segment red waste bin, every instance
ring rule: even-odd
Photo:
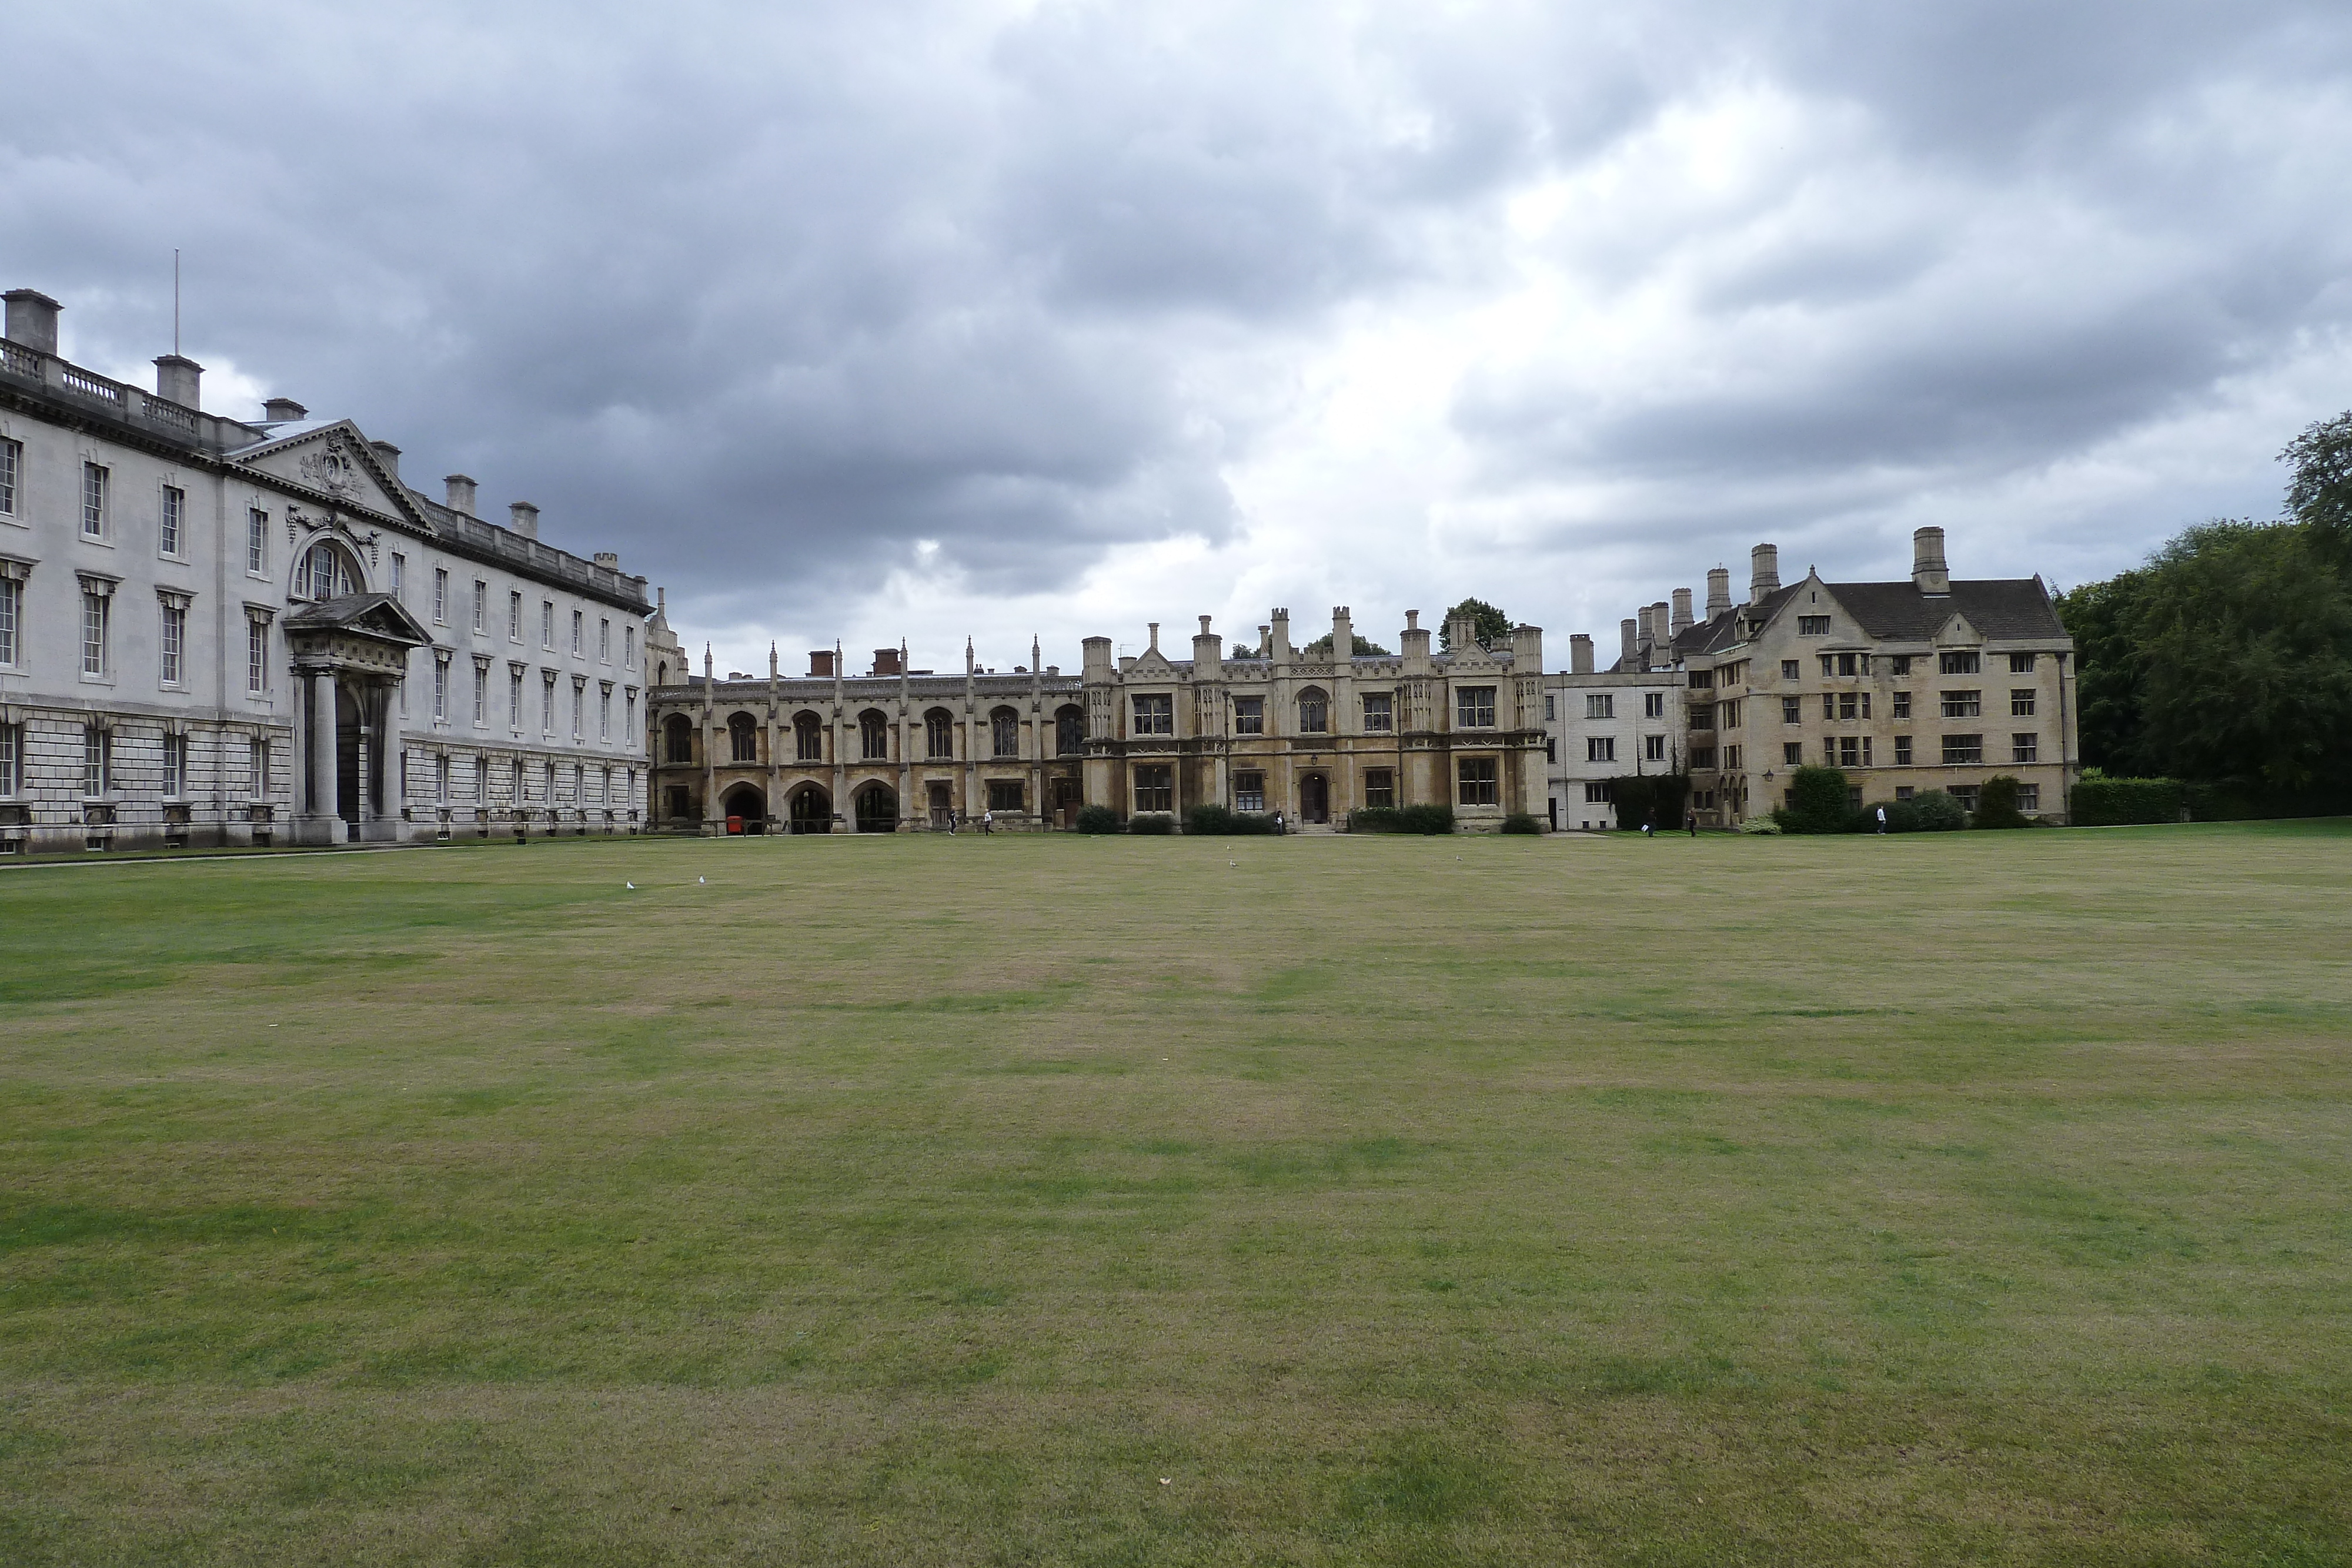
[[[740,835],[743,831],[743,819],[739,815],[730,815],[726,821],[726,831],[729,835]]]

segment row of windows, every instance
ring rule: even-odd
[[[1173,768],[1168,765],[1139,765],[1132,772],[1133,810],[1139,812],[1171,812],[1175,807]],[[1457,760],[1457,798],[1461,805],[1493,805],[1498,802],[1498,768],[1495,758],[1462,758]],[[1265,810],[1265,774],[1257,770],[1236,770],[1231,777],[1234,810],[1249,814]],[[1396,801],[1393,770],[1374,768],[1362,773],[1363,804],[1371,809],[1392,809]]]
[[[1822,743],[1821,761],[1823,765],[1848,768],[1873,766],[1873,737],[1825,737]],[[1948,765],[1976,765],[1984,762],[1984,746],[1981,735],[1949,735],[1941,738],[1941,761]],[[2038,734],[2032,732],[2015,732],[2010,743],[2012,763],[2038,762]],[[1894,760],[1896,766],[1910,766],[1915,762],[1914,738],[1905,736],[1894,737]],[[1793,741],[1783,743],[1783,763],[1788,766],[1802,766],[1806,760],[1804,742]]]
[[[82,797],[100,798],[114,793],[118,785],[114,768],[114,733],[108,726],[94,724],[84,727],[79,787]],[[177,800],[186,795],[188,780],[188,737],[168,733],[161,737],[161,764],[157,793],[163,800]],[[0,796],[13,796],[24,792],[26,767],[25,727],[21,724],[0,724]],[[249,741],[247,790],[257,797],[267,793],[268,785],[268,742],[258,738]]]
[[[1871,675],[1873,655],[1867,653],[1842,652],[1818,654],[1821,676],[1832,678]],[[1745,675],[1745,661],[1716,670],[1698,669],[1688,672],[1688,684],[1694,688],[1737,685]],[[1947,674],[1974,674],[1982,672],[1981,655],[1977,651],[1950,651],[1937,654],[1937,673]],[[2032,651],[2005,654],[2011,674],[2032,674],[2037,667],[2038,654]],[[1915,655],[1881,655],[1889,674],[1900,677],[1911,674]],[[1800,659],[1783,659],[1780,664],[1782,680],[1801,680],[1803,667]],[[1801,634],[1822,634],[1827,632],[1827,617],[1800,617],[1801,622],[1822,622],[1818,633],[1801,626]]]
[[[621,769],[622,782],[616,792],[614,768],[606,766],[591,772],[581,763],[569,764],[567,774],[554,762],[541,763],[534,772],[527,773],[519,758],[507,764],[508,798],[520,800],[569,801],[597,806],[633,804],[638,788],[635,769]],[[482,803],[488,800],[489,787],[496,782],[491,758],[480,758],[467,782],[471,791],[460,793],[454,787],[453,759],[447,754],[436,754],[432,758],[431,798],[435,803]],[[403,795],[415,799],[422,793],[411,764],[416,759],[404,752],[401,761]],[[569,779],[569,793],[559,792],[559,784]],[[527,785],[540,782],[541,789],[534,794]]]
[[[1585,696],[1585,719],[1590,720],[1608,720],[1616,717],[1613,693],[1588,693]],[[1642,693],[1643,701],[1643,716],[1648,718],[1664,717],[1665,693]],[[1556,716],[1553,695],[1546,695],[1545,719],[1551,722]],[[1700,685],[1696,676],[1706,672],[1694,672],[1694,685]]]

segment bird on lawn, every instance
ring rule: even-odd
[[[698,875],[698,884],[707,884],[707,877]]]
[[[635,885],[633,882],[625,882],[625,885],[627,890],[635,890]]]

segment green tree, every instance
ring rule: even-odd
[[[1360,634],[1351,632],[1352,653],[1357,656],[1388,656],[1391,652]],[[1298,650],[1303,655],[1312,658],[1329,657],[1333,636],[1328,632],[1320,638]]]
[[[2138,613],[2146,595],[2146,573],[2134,570],[2104,581],[2083,585],[2056,596],[2056,608],[2064,627],[2076,644],[2079,740],[2085,764],[2126,776],[2151,769],[2147,758],[2142,715],[2142,689],[2147,664],[2138,645]]]
[[[1453,647],[1451,625],[1458,617],[1473,620],[1475,639],[1482,648],[1491,648],[1496,639],[1515,630],[1515,623],[1499,608],[1474,597],[1465,599],[1447,612],[1441,620],[1439,643],[1442,650],[1451,651]]]
[[[1834,833],[1843,831],[1853,814],[1849,787],[1842,769],[1809,766],[1798,768],[1790,778],[1789,806],[1773,813],[1784,831],[1795,833]]]
[[[2294,467],[2286,496],[2288,510],[2310,530],[2317,551],[2340,569],[2352,568],[2352,410],[2308,427],[2279,455]]]

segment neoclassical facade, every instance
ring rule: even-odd
[[[1253,651],[1235,657],[1202,616],[1189,659],[1168,658],[1153,624],[1143,653],[1115,659],[1110,638],[1087,638],[1078,674],[1039,665],[1039,649],[1008,675],[982,667],[969,647],[960,676],[908,669],[903,650],[879,650],[865,675],[847,675],[836,651],[813,653],[808,676],[759,678],[706,671],[701,681],[656,687],[651,695],[656,821],[675,831],[882,831],[936,827],[989,811],[1009,826],[1067,826],[1082,805],[1106,805],[1122,816],[1183,812],[1202,802],[1285,818],[1307,830],[1333,826],[1356,808],[1448,803],[1469,825],[1498,824],[1508,812],[1545,813],[1540,630],[1527,626],[1482,647],[1467,621],[1449,626],[1442,653],[1411,612],[1398,653],[1332,655],[1356,645],[1349,611],[1336,609],[1328,646],[1294,647],[1286,611],[1276,609]]]
[[[630,831],[641,824],[644,578],[623,575],[611,554],[585,559],[540,541],[536,507],[518,502],[504,527],[474,517],[474,481],[453,475],[440,501],[404,485],[396,448],[280,398],[252,423],[203,411],[200,366],[175,354],[158,359],[155,392],[104,378],[58,355],[58,302],[25,288],[8,293],[0,359],[0,852],[99,852],[126,848],[414,841],[468,832]]]

